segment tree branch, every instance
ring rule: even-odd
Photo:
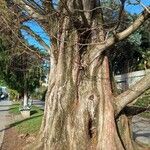
[[[84,24],[84,25],[88,27],[89,25],[88,21],[84,13],[85,12],[80,12],[81,17]],[[83,6],[83,2],[80,0],[78,0],[79,6],[78,4],[79,9],[84,10]]]
[[[138,4],[139,3],[147,12],[148,10],[148,13],[150,13],[150,9],[145,6],[141,1],[137,0],[136,0]]]
[[[45,10],[36,2],[32,0],[22,0],[24,3],[32,8],[38,13],[44,15],[45,14]]]
[[[92,49],[91,56],[90,55],[91,59],[92,60],[93,60],[99,56],[100,56],[101,53],[105,50],[106,50],[115,44],[121,41],[122,40],[123,40],[129,36],[139,28],[150,16],[150,14],[146,11],[148,10],[144,10],[142,14],[126,29],[123,31],[119,33],[117,33],[111,37],[106,40],[106,42],[105,40],[103,44],[100,44],[95,47],[93,51]]]
[[[21,26],[21,29],[25,30],[28,34],[29,32],[29,36],[30,35],[36,39],[45,49],[46,50],[49,52],[50,50],[50,46],[49,46],[44,42],[42,38],[33,31],[31,31],[33,30],[29,28],[31,27],[26,26],[22,25],[24,26]]]
[[[51,13],[53,13],[55,10],[52,3],[52,0],[44,0],[43,3],[43,4],[46,14]]]
[[[25,1],[27,0],[22,0],[18,1],[14,0],[15,1],[15,5],[16,4],[21,8],[19,9],[24,9],[29,15],[33,17],[33,19],[41,20],[44,19],[43,15],[44,13],[41,8],[38,7],[33,5],[32,3]]]
[[[119,95],[116,99],[116,115],[118,115],[123,108],[128,104],[135,100],[137,98],[147,90],[150,88],[150,73],[149,73],[137,83],[130,88],[126,91]]]
[[[4,16],[0,16],[0,19],[4,22],[7,27],[12,33],[12,34],[22,45],[22,47],[23,45],[25,49],[26,47],[26,52],[29,52],[35,55],[35,57],[36,55],[38,59],[42,60],[43,59],[40,53],[39,52],[32,49],[22,40],[24,39],[21,39],[17,33],[12,29],[8,22],[5,18]]]

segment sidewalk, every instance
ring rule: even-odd
[[[146,119],[141,117],[137,115],[138,116],[134,116],[132,120],[132,126],[133,136],[134,140],[139,142],[150,146],[150,119]],[[33,100],[33,105],[40,107],[42,109],[44,109],[45,102],[38,100]]]
[[[132,124],[133,136],[134,140],[147,145],[150,147],[150,119],[144,118],[141,117],[137,115],[138,116],[134,116],[132,120]]]
[[[6,100],[2,100],[1,102],[0,100],[0,149],[1,147],[1,143],[2,145],[5,130],[7,125],[9,125],[10,121],[9,110],[9,106],[11,105],[11,101]]]

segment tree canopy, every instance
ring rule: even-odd
[[[33,92],[35,88],[39,86],[40,85],[40,81],[43,75],[43,62],[41,61],[35,56],[27,53],[24,47],[20,46],[20,50],[14,49],[13,52],[9,49],[12,49],[6,45],[3,45],[6,43],[1,42],[4,40],[2,39],[1,39],[0,58],[0,73],[1,79],[3,79],[9,88],[15,89],[16,90],[21,94],[23,94],[25,86],[29,92]],[[32,49],[36,50],[33,46]]]

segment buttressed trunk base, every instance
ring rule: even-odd
[[[51,86],[50,86],[48,90],[45,110],[44,117],[45,118],[42,123],[41,131],[39,137],[38,145],[34,145],[33,149],[44,150],[88,150],[86,149],[93,150],[95,149],[100,150],[122,150],[125,148],[122,144],[118,135],[115,120],[114,112],[114,108],[113,104],[114,98],[111,92],[109,77],[108,61],[106,55],[102,61],[100,65],[94,62],[89,74],[85,72],[80,71],[81,76],[74,80],[71,70],[65,66],[66,71],[62,70],[63,71],[61,76],[59,76],[58,71],[60,74],[60,69],[61,68],[57,67],[58,70],[54,70],[55,76],[49,82]],[[50,75],[54,75],[52,71]],[[73,68],[74,66],[70,67]]]

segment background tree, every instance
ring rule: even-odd
[[[43,64],[36,56],[26,53],[25,49],[22,48],[22,50],[18,51],[16,49],[14,50],[15,52],[14,54],[10,53],[8,53],[7,49],[2,43],[2,47],[0,49],[0,64],[1,68],[0,69],[0,73],[1,79],[3,79],[9,88],[16,90],[20,95],[20,97],[23,97],[23,107],[24,109],[28,107],[28,100],[29,96],[35,89],[36,88],[40,86],[40,81],[43,75]],[[36,48],[31,48],[34,49]]]
[[[113,82],[112,82],[114,87],[114,91],[118,91],[116,88],[115,84],[114,75],[123,74],[131,72],[140,70],[144,70],[149,69],[149,62],[150,64],[149,55],[149,45],[150,47],[149,38],[149,33],[147,30],[150,22],[148,19],[145,24],[133,34],[128,37],[127,39],[116,44],[109,53],[110,70],[111,74],[111,78]],[[120,29],[128,26],[133,20],[138,15],[132,15],[127,16],[127,13],[126,16],[127,17],[129,18],[125,20],[127,20],[123,25],[120,25]],[[128,82],[124,88],[124,90],[127,90],[129,87]]]
[[[7,9],[7,4],[5,0],[0,2],[1,15],[6,17],[0,24],[1,29],[0,34],[1,32],[0,39],[0,75],[2,80],[4,80],[8,87],[14,89],[19,92],[20,96],[24,97],[23,104],[24,109],[27,106],[28,102],[28,96],[30,92],[30,94],[39,86],[41,78],[43,77],[43,70],[45,63],[45,62],[47,55],[45,52],[40,52],[39,50],[32,46],[28,46],[28,43],[24,41],[22,35],[21,36],[20,25],[24,26],[22,21],[20,19],[21,16],[24,20],[26,16],[23,12],[19,12],[19,8],[13,7],[9,10]],[[9,0],[8,5],[10,7],[13,3]],[[13,9],[14,13],[10,13]]]
[[[42,126],[38,138],[30,149],[41,149],[45,150],[62,149],[69,149],[74,150],[81,149],[93,149],[110,150],[135,149],[131,140],[127,120],[123,110],[125,106],[131,102],[150,87],[149,74],[138,83],[122,94],[116,97],[113,95],[111,87],[109,73],[108,52],[111,51],[112,46],[126,38],[139,28],[149,17],[149,8],[136,18],[134,22],[124,30],[117,30],[116,25],[111,22],[112,26],[106,26],[110,22],[106,22],[107,14],[103,13],[104,8],[110,10],[112,6],[106,7],[104,1],[88,0],[61,0],[57,2],[50,0],[49,1],[45,0],[39,2],[27,0],[22,0],[20,1],[14,1],[16,5],[15,6],[27,12],[28,19],[33,18],[44,28],[46,32],[51,38],[51,48],[47,47],[50,57],[52,65],[49,76],[49,85],[47,93],[45,111]],[[116,9],[115,17],[117,23],[121,20],[118,9]],[[109,4],[115,3],[115,1],[109,1]],[[4,16],[2,16],[2,20],[4,20]]]

